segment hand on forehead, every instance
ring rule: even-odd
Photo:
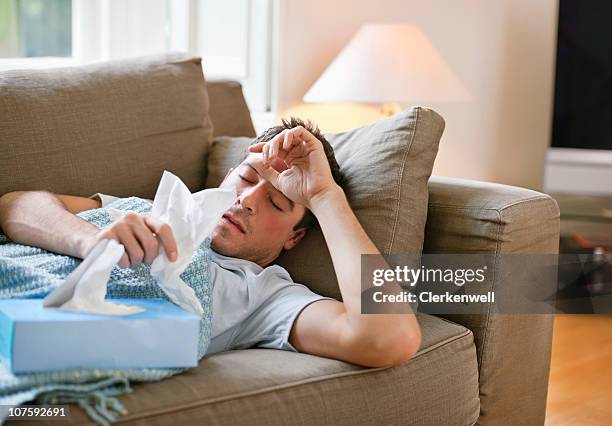
[[[273,168],[277,173],[281,173],[289,168],[287,164],[283,160],[279,158],[273,158],[266,168],[262,153],[250,153],[247,157],[246,161],[251,163],[257,168],[259,172],[265,172],[265,169],[269,167]]]
[[[282,172],[289,169],[288,165],[281,159],[275,158],[268,162],[264,161],[263,155],[259,153],[250,153],[242,164],[246,166],[254,168],[257,174],[266,181],[270,183],[273,187],[283,195],[291,200],[283,191],[279,185],[279,177]]]

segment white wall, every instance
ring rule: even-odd
[[[421,28],[471,93],[473,101],[465,104],[449,105],[429,105],[443,115],[447,124],[434,170],[434,174],[499,182],[541,189],[545,154],[549,142],[554,72],[557,7],[557,0],[419,0],[279,0],[279,17],[280,25],[278,41],[276,109],[282,116],[295,111],[304,94],[362,24],[368,22],[397,22],[414,24]],[[317,118],[314,111],[310,118]]]

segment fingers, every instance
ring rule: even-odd
[[[274,158],[279,155],[279,152],[285,138],[287,138],[290,133],[288,130],[285,130],[278,135],[269,142],[269,147],[268,158]]]
[[[294,146],[302,142],[302,133],[299,129],[304,129],[300,126],[292,129],[284,136],[283,142],[282,149],[288,151]]]
[[[267,163],[269,158],[270,152],[269,154],[270,148],[270,143],[268,142],[267,144],[266,142],[262,149],[264,163]]]
[[[294,160],[304,156],[304,151],[305,153],[304,146],[304,142],[302,142],[298,144],[293,144],[292,146],[286,154],[284,160],[288,166],[291,166],[294,162]]]
[[[119,264],[120,268],[126,269],[126,268],[130,267],[130,261],[126,251],[124,253],[121,258]]]
[[[155,218],[150,217],[146,216],[144,220],[146,225],[155,233],[160,240],[166,254],[169,260],[173,262],[177,259],[178,253],[177,244],[171,229],[169,225]]]
[[[307,130],[303,126],[298,126],[288,130],[288,134],[285,138],[283,148],[288,151],[293,145],[298,144],[304,144],[308,148],[321,142],[315,137]]]
[[[150,232],[150,230],[145,226],[136,226],[132,229],[134,234],[144,252],[144,256],[143,261],[147,264],[152,264],[155,259],[158,255],[159,251],[159,243],[154,233]]]
[[[262,153],[263,157],[264,163],[268,164],[275,158],[279,158],[285,160],[289,166],[291,161],[301,156],[305,156],[314,149],[318,141],[315,137],[310,134],[303,126],[298,126],[294,128],[286,129],[267,142],[260,142],[249,147],[249,152],[254,153]]]
[[[158,219],[132,212],[129,212],[107,229],[103,236],[105,238],[115,239],[125,247],[125,253],[120,260],[119,265],[122,268],[133,267],[143,263],[151,264],[159,254],[159,244],[161,243],[169,260],[173,262],[177,259],[177,244],[171,229],[169,225],[163,222]]]
[[[141,247],[139,242],[138,242],[128,224],[122,221],[118,223],[114,226],[114,230],[120,242],[125,248],[125,252],[128,257],[128,263],[127,265],[120,260],[120,267],[125,268],[131,266],[133,267],[139,265],[142,261],[144,257],[144,251]]]
[[[106,229],[104,230],[96,236],[96,242],[106,239],[111,239],[116,241],[120,244],[123,244],[114,227],[111,229]],[[124,253],[120,259],[118,264],[120,268],[124,269],[130,267],[130,261],[127,250],[124,248]],[[125,248],[125,244],[124,247]]]
[[[261,153],[262,151],[263,146],[265,146],[267,142],[259,142],[261,143],[254,144],[248,147],[249,152],[256,153]]]
[[[262,153],[264,161],[266,161],[274,155],[277,155],[279,152],[279,147],[282,143],[282,139],[278,139],[287,131],[285,130],[271,140],[267,142],[262,142],[252,145],[248,149],[250,153]]]
[[[270,142],[271,144],[271,159],[277,156],[282,159],[286,158],[287,153],[302,142],[299,129],[302,127],[295,127],[297,128],[287,129],[277,136],[280,136],[274,139]]]

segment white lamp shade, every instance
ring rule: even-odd
[[[471,96],[423,33],[416,26],[396,24],[369,24],[363,26],[328,67],[302,99],[306,102],[414,103],[439,103],[468,101]]]

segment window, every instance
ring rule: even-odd
[[[72,0],[0,0],[0,57],[43,57],[47,56],[62,57],[72,57]]]
[[[246,99],[252,112],[261,113],[271,111],[271,80],[273,17],[274,0],[172,0],[168,0],[169,10],[169,21],[170,47],[174,50],[188,51],[203,57],[203,67],[208,79],[228,78],[242,81]]]
[[[78,64],[152,54],[169,51],[183,51],[202,56],[205,74],[208,79],[227,78],[241,81],[251,111],[261,114],[271,110],[271,86],[270,82],[273,15],[273,4],[276,0],[23,0],[0,0],[0,70],[21,67],[39,67]]]

